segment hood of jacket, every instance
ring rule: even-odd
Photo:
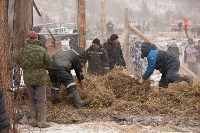
[[[150,51],[153,50],[157,49],[157,48],[154,44],[146,43],[148,42],[143,42],[141,45],[141,58],[147,57]]]

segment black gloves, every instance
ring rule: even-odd
[[[84,78],[84,76],[81,72],[80,75],[77,77],[79,82],[81,82]]]

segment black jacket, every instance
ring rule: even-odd
[[[73,35],[70,39],[69,41],[69,45],[71,49],[75,49],[79,47],[78,44],[78,36],[77,35]]]
[[[179,53],[179,49],[176,45],[176,47],[169,46],[167,50],[167,52],[171,53],[172,54],[178,58],[179,60],[180,51]]]
[[[7,117],[6,108],[3,96],[2,90],[0,88],[0,132],[3,128],[8,127],[10,126],[10,123]]]
[[[104,50],[105,48],[108,53],[109,63],[109,69],[111,70],[113,69],[115,65],[120,66],[121,66],[125,67],[126,65],[123,55],[121,47],[121,45],[112,44],[109,39],[108,39],[107,43],[105,43],[103,44]]]
[[[88,66],[87,70],[88,74],[93,75],[97,75],[97,76],[106,74],[107,71],[108,73],[109,67],[109,63],[108,54],[106,50],[102,47],[101,47],[97,49],[93,49],[91,45],[86,51],[86,58],[88,62]]]
[[[177,57],[176,57],[170,53],[162,50],[158,50],[158,53],[156,58],[156,62],[154,68],[155,69],[160,71],[161,72],[167,71],[169,69],[173,67],[174,69],[174,66],[180,67],[180,62]],[[157,49],[155,45],[144,43],[142,43],[141,50],[141,55],[142,53],[141,57],[147,57],[150,51],[153,50]]]

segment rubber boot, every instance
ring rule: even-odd
[[[54,104],[59,103],[60,102],[59,95],[59,90],[55,90],[54,88],[51,88],[51,103]]]
[[[47,111],[46,107],[41,107],[38,111],[38,118],[39,122],[38,123],[38,127],[43,128],[51,127],[49,126],[51,125],[46,122],[46,109]]]
[[[76,88],[76,87],[72,89],[70,89],[69,96],[70,100],[72,101],[73,105],[75,108],[79,108],[87,106],[89,103],[89,101],[87,100],[81,100],[80,96],[77,89]]]
[[[38,125],[37,119],[37,115],[36,108],[32,107],[31,109],[30,107],[30,114],[29,125],[31,125],[33,127],[37,127]]]
[[[191,87],[193,84],[193,78],[190,77],[186,75],[179,75],[178,80],[178,82],[185,81],[189,84],[187,85]]]

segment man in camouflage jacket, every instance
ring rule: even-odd
[[[24,79],[27,89],[29,97],[29,101],[31,120],[30,118],[29,124],[34,127],[38,126],[39,127],[44,128],[49,126],[49,125],[46,121],[46,85],[47,77],[46,68],[50,66],[51,66],[52,61],[46,50],[41,46],[39,41],[37,40],[38,36],[36,32],[32,31],[31,30],[28,34],[28,36],[27,45],[23,48],[21,49],[19,54],[17,57],[17,62],[23,70],[24,75]]]

